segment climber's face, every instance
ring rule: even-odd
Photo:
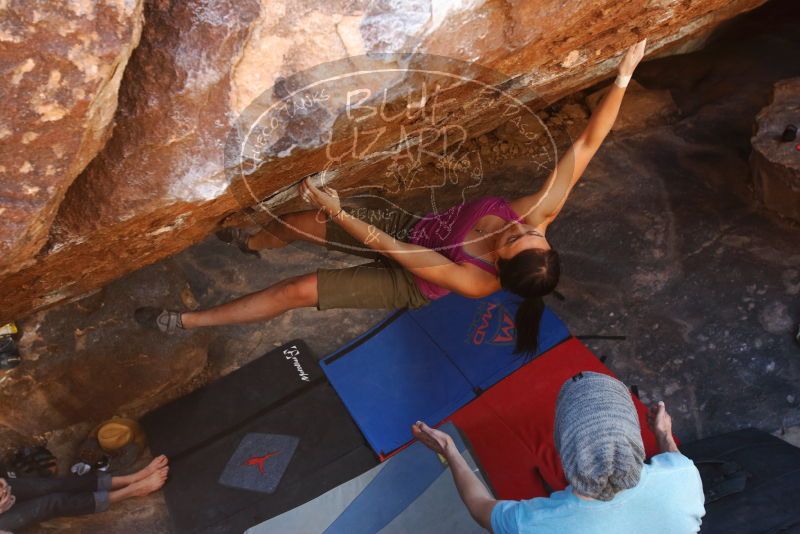
[[[509,259],[515,256],[524,250],[531,249],[538,249],[549,250],[551,247],[543,233],[538,230],[533,226],[517,222],[512,222],[498,235],[496,253],[500,259]]]

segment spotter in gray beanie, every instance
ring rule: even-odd
[[[560,391],[557,401],[555,423],[555,444],[561,458],[566,477],[575,491],[584,496],[608,502],[621,490],[632,488],[638,484],[645,457],[638,416],[629,392],[623,383],[609,376],[593,372],[584,372],[565,382]]]

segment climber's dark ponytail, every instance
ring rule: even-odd
[[[515,354],[535,355],[538,348],[539,325],[544,311],[543,297],[554,290],[560,277],[560,261],[556,250],[528,249],[507,260],[498,260],[500,282],[502,287],[524,298],[519,306],[515,319],[517,333]]]
[[[544,311],[544,301],[539,297],[530,299],[526,299],[521,302],[515,316],[515,323],[517,326],[515,354],[524,354],[527,356],[531,356],[537,352],[538,344],[539,325]],[[528,325],[526,328],[519,325]]]

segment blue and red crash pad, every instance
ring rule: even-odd
[[[420,309],[398,312],[370,331],[322,361],[321,367],[373,449],[384,459],[411,440],[411,425],[419,420],[437,424],[477,397],[480,393],[521,367],[527,359],[513,354],[515,338],[514,316],[520,299],[510,293],[502,291],[482,299],[470,299],[451,294]],[[547,308],[540,323],[539,355],[570,337],[567,327]]]
[[[554,421],[557,396],[563,383],[580,372],[591,371],[615,376],[583,343],[573,338],[552,349],[501,381],[463,408],[454,413],[450,419],[465,434],[498,499],[520,500],[549,495],[553,491],[564,489],[567,484],[554,442]],[[632,398],[638,411],[647,457],[660,453],[655,438],[647,425],[647,409],[637,398]]]

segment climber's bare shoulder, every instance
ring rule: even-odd
[[[449,289],[463,296],[470,298],[482,298],[490,295],[496,292],[501,288],[498,277],[491,274],[485,270],[471,263],[461,263],[458,265],[462,268],[465,275],[455,286]]]
[[[553,217],[548,216],[541,207],[544,191],[538,191],[538,192],[511,200],[509,202],[514,212],[521,217],[526,224],[539,228],[541,226],[546,227],[552,221]]]

